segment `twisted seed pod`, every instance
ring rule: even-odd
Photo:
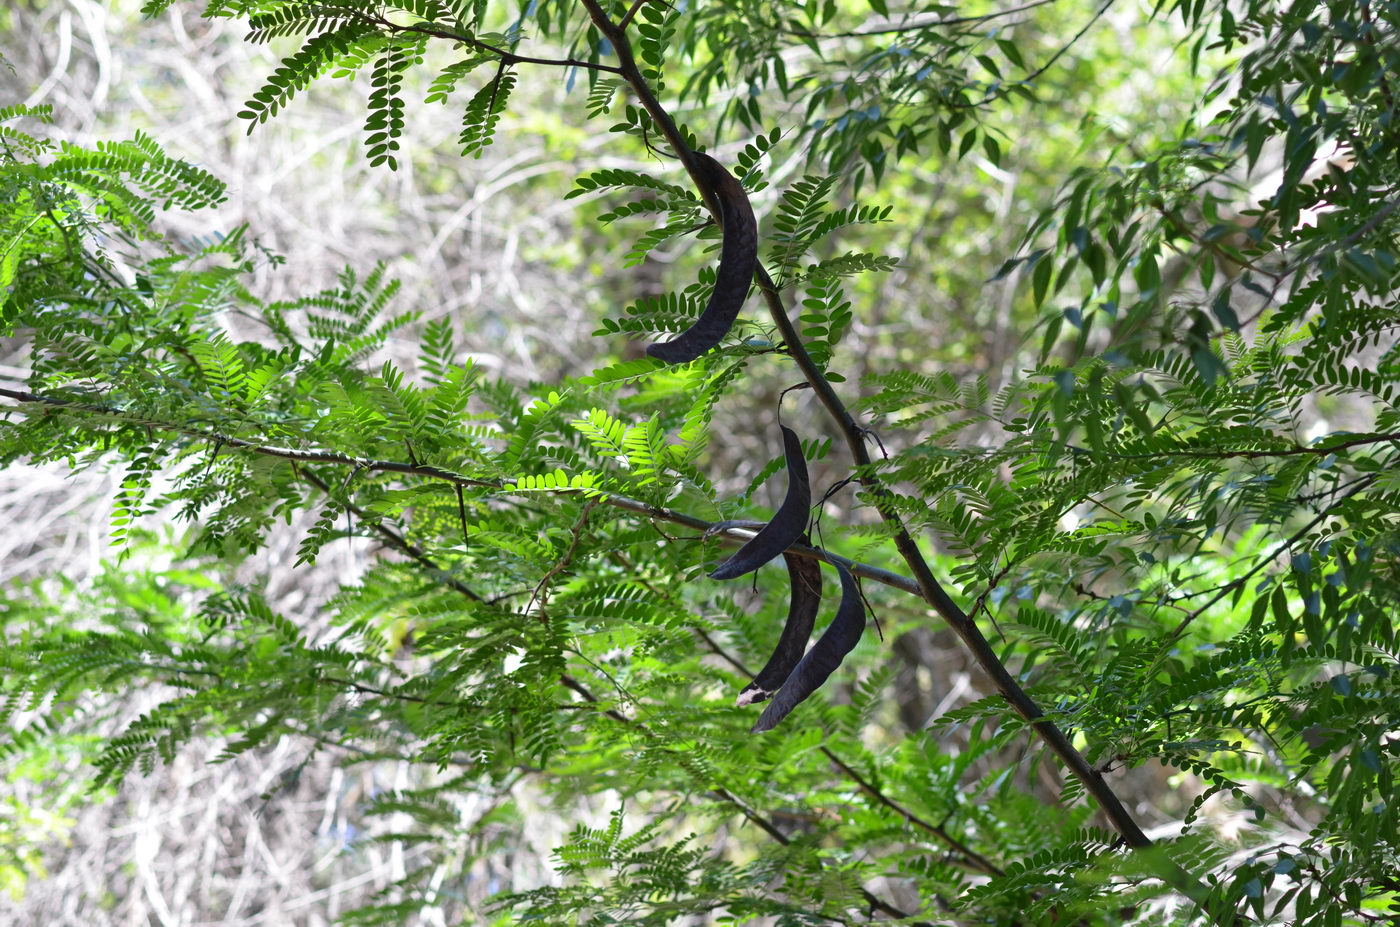
[[[679,364],[693,361],[719,344],[732,327],[747,296],[757,265],[758,239],[756,221],[751,205],[740,183],[718,162],[706,154],[696,152],[695,156],[699,174],[714,192],[719,202],[722,237],[721,253],[716,282],[706,306],[698,320],[673,340],[651,344],[645,351],[648,355],[670,364]]]
[[[785,426],[781,426],[789,482],[785,499],[772,519],[733,555],[721,564],[710,574],[710,578],[722,580],[732,579],[757,569],[784,551],[802,536],[806,528],[811,502],[810,485],[807,468],[800,441],[794,432]]]
[[[859,642],[866,623],[864,607],[856,581],[844,565],[836,564],[843,592],[835,618],[819,640],[797,665],[753,726],[750,733],[761,733],[772,729],[798,705],[823,684]]]
[[[781,636],[770,658],[754,679],[736,697],[736,706],[743,706],[767,700],[777,691],[801,660],[813,627],[822,596],[822,577],[819,563],[812,559],[784,553],[791,586],[789,611]]]

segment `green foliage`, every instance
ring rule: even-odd
[[[506,69],[504,62],[493,80],[475,94],[467,105],[463,119],[463,127],[459,140],[463,156],[473,155],[479,157],[483,149],[491,144],[497,124],[515,85],[516,79],[515,73]]]
[[[812,532],[823,548],[869,559],[866,590],[901,646],[929,622],[928,609],[872,582],[909,566],[893,519],[938,545],[937,574],[994,642],[993,666],[1025,691],[1112,789],[1150,782],[1129,813],[1162,827],[1149,848],[1102,829],[1103,796],[1040,749],[1035,716],[1017,714],[974,667],[974,698],[911,724],[894,705],[908,681],[893,649],[869,633],[838,678],[771,735],[749,736],[754,713],[731,702],[775,641],[788,601],[773,569],[759,573],[760,598],[701,578],[722,552],[699,535],[714,517],[755,515],[754,491],[780,464],[761,455],[746,493],[723,499],[708,474],[717,407],[750,400],[762,369],[789,377],[804,354],[822,387],[837,384],[874,270],[913,274],[883,230],[918,220],[859,199],[864,186],[892,188],[925,157],[946,171],[967,158],[1003,171],[1015,118],[1044,108],[1055,37],[1094,25],[1038,18],[1042,31],[902,7],[737,2],[639,5],[628,27],[640,77],[719,138],[781,117],[797,128],[744,138],[735,173],[758,195],[776,148],[820,168],[782,184],[762,227],[773,292],[751,297],[739,338],[680,370],[620,355],[561,383],[520,386],[461,361],[452,325],[395,309],[399,286],[380,268],[347,268],[335,286],[296,300],[261,300],[255,275],[280,263],[241,231],[189,248],[158,236],[157,210],[217,205],[223,186],[142,136],[85,150],[34,135],[47,109],[0,109],[0,330],[27,345],[24,378],[1,384],[0,460],[112,468],[121,474],[110,532],[125,563],[88,590],[21,590],[3,609],[5,756],[34,758],[81,734],[95,789],[155,774],[187,744],[212,740],[231,758],[289,736],[360,761],[398,759],[422,771],[413,788],[379,795],[356,811],[377,840],[416,844],[424,862],[344,921],[394,924],[474,890],[462,861],[485,826],[452,801],[469,791],[492,795],[516,832],[512,788],[526,775],[575,826],[555,852],[558,882],[452,908],[452,916],[549,923],[863,923],[878,916],[914,923],[1373,923],[1400,911],[1396,717],[1400,717],[1400,513],[1397,311],[1396,6],[1160,3],[1206,83],[1193,116],[1172,140],[1078,155],[996,279],[1035,329],[1012,377],[893,368],[869,376],[859,405],[883,451],[873,463],[843,463],[814,430],[806,448],[833,481],[860,480]],[[461,152],[481,156],[513,98],[528,32],[573,50],[552,62],[592,81],[570,104],[595,121],[615,109],[617,47],[571,5],[544,2],[506,13],[485,2],[213,2],[208,15],[248,18],[251,41],[300,41],[245,107],[251,129],[321,78],[367,74],[367,160],[397,168],[408,77],[441,42],[457,56],[430,80],[427,101],[462,108]],[[233,577],[287,523],[300,534],[295,572],[349,538],[372,538],[382,552],[322,606],[327,630],[313,634]],[[623,261],[635,265],[683,235],[717,236],[690,186],[625,168],[589,170],[562,199],[603,192],[609,224],[657,214]],[[695,320],[715,277],[707,266],[693,283],[604,317],[600,338],[677,331]],[[694,139],[644,106],[623,105],[616,142]],[[0,881],[38,866],[22,842],[31,820],[0,818]],[[183,567],[161,574],[140,562],[148,547],[177,547]],[[142,715],[104,725],[134,690],[152,698]],[[383,361],[382,347],[416,337],[416,365]],[[149,526],[174,515],[189,529],[157,544]],[[767,298],[793,312],[767,329]],[[614,24],[632,7],[601,5]]]

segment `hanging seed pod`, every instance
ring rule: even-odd
[[[820,687],[836,669],[859,641],[866,623],[865,610],[856,581],[844,565],[836,564],[842,588],[842,597],[834,620],[811,650],[802,658],[753,726],[750,733],[760,733],[773,729],[800,703]]]
[[[784,451],[789,482],[785,499],[772,519],[733,555],[718,566],[709,576],[714,579],[724,580],[736,578],[757,569],[780,554],[799,539],[805,533],[811,502],[810,485],[807,468],[800,441],[794,432],[785,426],[780,426],[783,435]]]
[[[791,586],[789,611],[779,640],[770,658],[753,680],[737,696],[736,705],[740,707],[770,699],[800,662],[811,634],[822,597],[822,581],[820,564],[812,559],[784,553]]]
[[[732,327],[747,296],[757,265],[758,241],[756,220],[750,203],[740,183],[716,160],[698,151],[695,155],[700,175],[714,192],[719,202],[722,237],[721,252],[715,285],[705,308],[697,321],[673,340],[651,344],[645,351],[649,355],[670,365],[691,362],[718,345]]]

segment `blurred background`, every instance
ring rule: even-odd
[[[154,21],[142,20],[139,0],[9,0],[0,14],[0,105],[48,103],[56,110],[51,136],[89,145],[141,131],[230,184],[213,228],[242,225],[287,263],[264,269],[255,284],[264,298],[292,297],[330,286],[346,265],[366,273],[381,261],[404,286],[394,305],[456,322],[468,355],[490,372],[523,384],[584,373],[603,362],[639,355],[641,345],[590,336],[631,300],[689,282],[706,259],[691,237],[633,268],[623,261],[643,223],[596,221],[615,200],[563,197],[580,173],[613,166],[679,176],[677,165],[645,155],[631,139],[584,126],[585,89],[557,70],[527,69],[495,141],[477,161],[458,156],[456,111],[421,103],[426,87],[406,90],[410,108],[399,171],[368,167],[361,144],[365,81],[320,83],[251,135],[237,113],[291,45],[250,46],[238,25],[204,19],[181,3]],[[865,374],[894,368],[988,377],[993,388],[1024,366],[1040,347],[1035,315],[1014,276],[992,280],[1074,167],[1134,156],[1177,134],[1205,79],[1192,72],[1169,23],[1149,22],[1143,3],[1116,3],[1071,47],[1093,11],[1085,4],[1047,3],[999,24],[1053,63],[1041,80],[1042,106],[1011,101],[987,116],[1001,151],[999,166],[978,149],[959,159],[907,157],[864,201],[894,205],[892,220],[841,242],[899,256],[898,270],[859,277],[848,288],[856,319],[835,363],[854,397]],[[214,750],[185,752],[160,776],[132,777],[114,793],[85,794],[76,770],[72,786],[30,778],[18,763],[0,769],[7,786],[0,840],[0,922],[19,925],[322,925],[400,877],[414,862],[411,847],[358,841],[354,810],[377,790],[406,787],[424,771],[388,762],[343,769],[334,754],[284,740],[275,748],[219,764]],[[108,514],[119,475],[11,466],[0,480],[0,581],[82,597],[109,588]],[[484,891],[535,886],[555,878],[548,855],[571,822],[548,812],[523,783],[512,790],[509,809],[487,796],[464,814],[487,822],[468,858]],[[955,638],[935,622],[922,620],[891,639],[884,655],[897,680],[899,724],[916,731],[948,707],[985,694]],[[372,553],[364,541],[338,542],[312,567],[289,571],[304,524],[282,528],[262,556],[241,566],[242,578],[265,577],[267,599],[278,611],[313,628],[327,621],[319,606]],[[751,408],[729,408],[731,436],[712,445],[710,471],[722,492],[742,491],[769,453],[775,395],[790,382],[770,368],[754,377]],[[772,186],[754,200],[761,219],[784,183],[813,168],[792,156],[771,167]],[[211,218],[170,213],[161,220],[174,238],[208,235]],[[0,376],[22,378],[23,345],[0,342]],[[706,143],[723,159],[749,140],[731,127]],[[798,396],[788,411],[814,431],[827,426]],[[134,691],[111,722],[140,715],[150,697]],[[155,568],[180,569],[154,546],[132,552]],[[1148,810],[1147,823],[1172,828],[1175,820]],[[789,129],[805,118],[799,109],[775,121]],[[413,357],[412,331],[403,333],[401,360]],[[883,434],[894,450],[919,436]],[[599,795],[595,820],[605,821],[611,802]],[[822,48],[835,57],[849,40],[836,39]],[[711,124],[704,113],[686,113],[697,129]],[[814,485],[835,479],[815,464]]]

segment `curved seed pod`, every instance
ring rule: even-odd
[[[767,522],[745,519],[727,519],[711,524],[705,531],[702,538],[707,539],[713,536],[727,531],[732,528],[755,529],[760,529],[765,526]]]
[[[719,199],[722,238],[721,253],[716,282],[706,306],[698,320],[673,340],[651,344],[645,351],[648,355],[670,364],[686,363],[694,360],[719,344],[732,327],[747,296],[757,265],[758,241],[756,220],[750,203],[740,183],[718,162],[706,154],[696,152],[695,156],[700,173]]]
[[[736,697],[736,706],[743,706],[767,700],[777,691],[801,660],[813,627],[822,596],[822,581],[820,565],[813,559],[785,553],[791,588],[789,611],[781,636],[771,656],[760,672]]]
[[[773,518],[752,538],[728,559],[723,562],[710,574],[711,578],[723,580],[735,578],[757,569],[777,556],[801,537],[806,529],[811,500],[808,472],[800,441],[794,432],[785,426],[780,426],[783,436],[785,460],[789,476],[788,489],[783,502]]]
[[[812,649],[801,660],[753,726],[750,733],[759,733],[773,729],[798,705],[823,684],[858,643],[866,624],[865,610],[857,584],[845,565],[836,564],[842,587],[842,597],[835,618]]]

